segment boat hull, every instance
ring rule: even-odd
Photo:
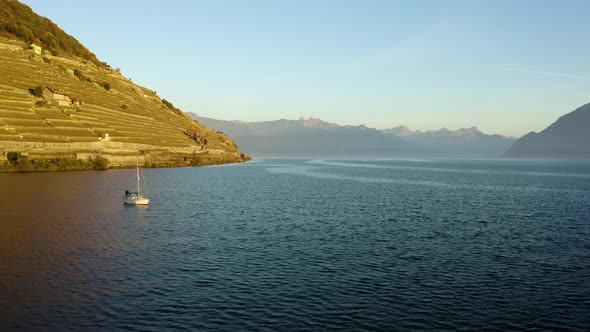
[[[129,199],[128,198],[124,199],[124,204],[129,205],[147,205],[149,204],[149,200],[148,198],[140,197],[141,198]]]

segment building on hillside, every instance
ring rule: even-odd
[[[42,48],[39,46],[33,43],[31,44],[30,45],[30,46],[33,50],[35,54],[40,55],[42,54]]]
[[[70,95],[68,96],[70,100],[72,105],[76,106],[80,106],[81,104],[81,102],[75,97],[77,96]]]
[[[49,87],[46,87],[43,91],[43,97],[47,100],[52,104],[58,106],[69,107],[73,104],[69,96],[65,94],[63,90]]]
[[[111,139],[110,135],[107,133],[103,133],[105,134],[99,134],[98,136],[98,140],[101,141],[110,141]]]

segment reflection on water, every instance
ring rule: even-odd
[[[428,161],[412,160],[405,160],[394,165],[390,163],[384,164],[375,164],[368,162],[346,162],[338,161],[312,160],[307,163],[311,164],[332,166],[349,167],[371,168],[382,169],[402,169],[416,171],[439,172],[462,173],[487,174],[508,175],[539,176],[558,176],[569,177],[590,178],[590,174],[584,173],[575,173],[571,171],[565,172],[561,172],[558,170],[551,172],[517,170],[513,170],[506,167],[502,170],[480,169],[465,166],[470,163],[466,162],[463,163],[461,168],[456,168],[452,166],[458,162],[452,162],[446,161],[437,165],[428,165]],[[416,164],[425,164],[429,167],[419,166]],[[509,165],[506,161],[504,166]],[[480,162],[475,165],[481,165]]]
[[[1,299],[0,317],[10,317],[15,321],[30,314],[23,309],[22,304],[46,306],[50,308],[60,302],[73,300],[78,296],[84,296],[79,287],[86,283],[91,286],[90,277],[98,270],[108,265],[108,261],[116,257],[126,250],[129,229],[124,224],[130,217],[137,222],[145,218],[139,210],[127,210],[120,200],[131,175],[128,170],[104,172],[71,172],[11,174],[0,174],[0,207],[0,251],[2,255],[0,262],[3,295]]]
[[[383,160],[378,159],[329,161],[273,160],[218,167],[144,170],[151,199],[149,208],[124,206],[122,192],[134,186],[134,170],[95,172],[0,174],[0,330],[117,330],[334,330],[500,330],[553,329],[588,330],[590,306],[590,168],[588,163],[493,161]]]

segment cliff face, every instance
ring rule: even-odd
[[[506,157],[526,157],[549,158],[590,158],[590,103],[589,103],[561,117],[547,128],[539,133],[532,132],[518,139],[513,145],[505,154]]]
[[[183,112],[148,88],[138,86],[104,63],[98,61],[94,55],[50,21],[35,14],[26,6],[15,1],[0,0],[0,164],[14,161],[15,156],[26,156],[33,160],[62,158],[84,160],[90,155],[98,153],[108,159],[115,166],[133,165],[139,154],[141,160],[155,166],[222,163],[240,161],[244,158],[235,144],[224,135],[195,122]],[[48,32],[38,37],[38,31],[32,28],[33,23],[49,27]]]

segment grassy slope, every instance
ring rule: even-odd
[[[133,83],[108,66],[98,62],[65,53],[54,56],[48,50],[44,50],[43,55],[36,55],[33,50],[27,49],[28,41],[0,37],[0,153],[6,156],[7,151],[25,150],[29,147],[38,147],[28,152],[51,156],[52,152],[48,145],[41,150],[34,142],[53,143],[54,152],[62,154],[64,149],[74,153],[100,150],[112,155],[137,155],[138,151],[155,156],[162,162],[183,153],[192,155],[192,152],[209,155],[204,161],[208,163],[239,161],[240,153],[236,145],[225,136],[196,123],[183,113],[166,106],[154,92]],[[48,86],[64,90],[66,94],[73,95],[83,103],[80,107],[70,107],[42,106],[43,99],[33,97],[27,90],[37,86]],[[188,129],[199,131],[208,141],[207,149],[203,150],[183,133]],[[111,136],[111,143],[98,142],[97,136],[107,133]],[[108,83],[110,89],[104,89],[104,83]],[[6,0],[0,0],[0,5],[4,5]]]

